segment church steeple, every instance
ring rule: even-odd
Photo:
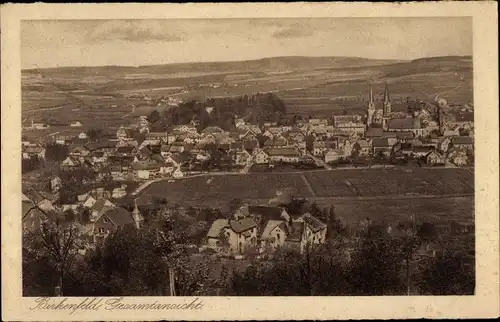
[[[139,211],[136,200],[138,199],[134,199],[134,204],[135,206],[133,211],[132,212],[132,216],[137,228],[141,228],[141,225],[144,220],[144,219]]]
[[[371,83],[370,82],[369,89],[369,100],[367,114],[367,124],[365,124],[369,127],[373,122],[373,118],[375,111],[375,107],[373,95],[373,91]]]
[[[372,86],[370,83],[369,90],[369,106],[370,106],[374,105],[374,101],[373,92]]]
[[[391,105],[389,91],[387,81],[385,84],[384,97],[383,108],[383,112],[384,116],[387,116],[390,112],[391,114]]]

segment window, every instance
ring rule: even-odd
[[[102,228],[99,228],[99,232],[100,234],[104,234],[104,228],[100,227]]]
[[[108,223],[108,219],[105,217],[103,217],[103,223]]]
[[[279,241],[282,239],[280,237],[280,233],[277,233],[277,240]]]

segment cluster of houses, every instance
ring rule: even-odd
[[[472,110],[468,109],[455,112],[446,111],[446,102],[441,99],[436,104],[421,102],[419,106],[406,112],[393,112],[387,83],[381,108],[377,110],[372,89],[370,85],[368,108],[366,118],[359,115],[345,115],[333,116],[332,126],[322,121],[311,133],[315,139],[311,153],[317,157],[322,157],[326,163],[331,163],[354,156],[361,157],[374,157],[387,158],[392,157],[404,159],[412,158],[424,160],[430,165],[447,165],[451,164],[459,166],[465,165],[471,162],[469,155],[473,155],[474,143],[474,114]]]
[[[392,111],[388,88],[386,84],[382,109],[376,109],[371,86],[369,97],[367,115],[335,115],[331,118],[312,118],[305,120],[296,120],[294,125],[280,125],[276,122],[266,122],[260,125],[250,124],[242,118],[234,118],[235,127],[229,132],[217,126],[209,126],[199,131],[195,120],[188,124],[178,125],[165,132],[151,132],[147,117],[141,115],[136,126],[118,128],[115,138],[91,142],[83,132],[75,137],[64,135],[54,135],[54,143],[70,146],[69,156],[60,164],[62,170],[88,166],[101,176],[110,175],[116,180],[145,180],[161,177],[181,178],[188,174],[217,170],[240,171],[254,164],[291,163],[309,162],[311,156],[330,164],[355,157],[366,158],[413,158],[424,160],[430,165],[466,165],[472,161],[474,142],[474,132],[473,111],[446,112],[437,105],[422,103],[420,107],[404,113]],[[43,157],[45,147],[24,142],[23,147],[23,159],[35,155]],[[139,143],[134,137],[138,129],[146,138]],[[74,122],[74,126],[80,126],[81,122]]]
[[[235,213],[228,219],[218,219],[213,222],[207,234],[207,246],[222,252],[227,252],[231,254],[243,254],[252,250],[261,253],[281,247],[293,247],[303,252],[307,245],[316,245],[324,243],[326,239],[327,226],[318,219],[308,213],[297,216],[292,216],[282,207],[267,205],[256,206],[244,205],[235,211]]]
[[[49,220],[53,221],[57,218],[64,222],[67,216],[76,217],[76,221],[80,236],[94,244],[102,240],[112,232],[126,225],[132,225],[139,229],[144,220],[136,204],[132,212],[122,207],[116,205],[108,199],[101,196],[95,191],[79,195],[75,203],[58,205],[48,194],[43,195],[34,189],[30,189],[22,194],[22,222],[23,230],[28,231],[38,229],[43,222]]]

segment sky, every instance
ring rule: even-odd
[[[43,20],[21,21],[21,68],[76,66],[99,66],[110,65],[133,66],[191,62],[251,60],[268,57],[291,56],[345,56],[384,59],[408,60],[426,57],[454,55],[472,55],[472,19],[465,17],[430,18],[322,18],[224,19],[107,20]]]

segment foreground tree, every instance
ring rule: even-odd
[[[461,251],[451,248],[440,251],[435,257],[430,259],[427,264],[421,275],[420,286],[421,293],[428,295],[470,295],[474,294],[475,286],[475,273],[474,258]]]
[[[368,295],[372,296],[379,295],[398,295],[404,293],[405,285],[404,281],[401,276],[403,256],[401,252],[399,243],[388,236],[386,232],[378,227],[369,227],[368,231],[361,238],[352,257],[348,279],[351,287],[349,294],[354,295]]]
[[[63,215],[54,214],[55,219],[42,222],[40,232],[41,243],[55,265],[56,271],[56,275],[58,279],[55,289],[55,296],[62,296],[66,271],[73,262],[78,251],[78,230],[74,218],[70,219]]]

